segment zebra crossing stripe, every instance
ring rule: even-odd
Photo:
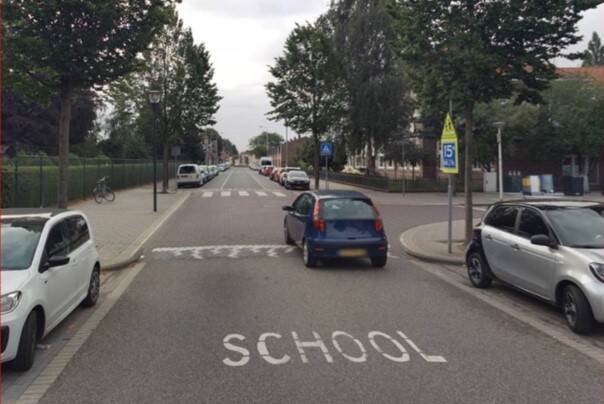
[[[264,192],[262,191],[255,191],[258,196],[261,196],[264,197],[268,195]]]
[[[213,192],[204,192],[202,196],[204,198],[211,198],[213,196]]]
[[[273,192],[274,195],[278,197],[286,197],[286,195],[280,192]]]
[[[221,193],[221,197],[229,197],[231,196],[231,192],[229,191],[222,191]]]
[[[249,193],[246,191],[239,191],[239,195],[242,196],[249,196]]]

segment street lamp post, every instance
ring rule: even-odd
[[[502,202],[503,198],[503,177],[502,144],[502,134],[505,123],[503,122],[495,122],[494,125],[498,130],[497,134],[498,154],[498,172],[499,194],[499,198]]]
[[[285,128],[285,167],[288,167],[288,128],[287,123],[286,121]]]
[[[153,148],[152,152],[153,164],[153,211],[157,213],[157,140],[159,128],[159,107],[161,99],[161,92],[157,90],[150,90],[148,93],[148,98],[152,108],[153,112]]]

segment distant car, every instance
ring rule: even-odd
[[[275,167],[273,166],[263,166],[265,167],[261,168],[261,174],[266,176],[270,177],[271,174]]]
[[[213,176],[214,177],[218,176],[220,171],[216,165],[211,165],[210,164],[209,169]]]
[[[488,288],[494,279],[499,279],[525,292],[562,308],[568,326],[576,333],[589,333],[597,322],[604,323],[604,231],[603,204],[591,202],[567,201],[536,201],[508,202],[496,204],[488,210],[479,226],[475,229],[473,239],[465,252],[469,279],[476,288]]]
[[[203,184],[207,183],[210,179],[207,166],[199,165],[199,167],[202,177],[203,181],[202,184]]]
[[[177,185],[178,187],[187,186],[185,185],[194,186],[202,186],[204,182],[204,177],[201,168],[196,164],[183,164],[178,167],[176,179]]]
[[[291,171],[297,170],[295,171],[299,171],[302,169],[299,167],[292,167],[286,166],[288,167],[284,167],[279,174],[279,177],[277,181],[278,182],[282,185],[285,185],[285,179],[287,178],[287,174]]]
[[[273,161],[271,157],[261,157],[259,163],[259,173],[264,174],[262,175],[267,175],[263,170],[268,167],[272,167],[273,165]]]
[[[273,169],[270,175],[270,179],[273,181],[278,182],[278,180],[279,176],[283,169],[284,168],[278,167]]]
[[[284,180],[284,185],[286,189],[300,189],[309,190],[310,186],[310,180],[308,176],[304,171],[298,170],[294,170],[287,173],[287,175]]]
[[[2,212],[1,225],[1,307],[2,362],[12,361],[13,368],[23,371],[31,368],[39,341],[51,331],[79,305],[94,306],[100,296],[100,262],[87,218],[80,211],[28,209],[7,209]]]
[[[304,264],[308,267],[314,267],[321,258],[357,258],[368,257],[374,267],[383,267],[387,264],[388,243],[384,230],[383,222],[377,209],[371,199],[361,193],[353,191],[318,191],[316,192],[304,192],[294,201],[293,205],[282,207],[286,214],[284,221],[284,237],[287,244],[300,246],[303,250],[303,256]]]

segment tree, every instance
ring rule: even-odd
[[[584,54],[583,59],[583,66],[586,67],[596,66],[600,66],[604,65],[604,47],[599,36],[597,32],[593,32],[592,38],[588,44],[588,47]]]
[[[66,2],[59,0],[38,1],[34,0],[12,0],[4,5],[5,14],[6,44],[10,44],[6,49],[7,57],[10,61],[10,72],[5,79],[9,83],[14,75],[15,83],[23,82],[23,76],[59,93],[60,105],[58,140],[59,169],[58,192],[58,207],[67,207],[68,191],[68,175],[69,133],[74,94],[79,90],[106,84],[132,71],[137,63],[137,55],[146,48],[164,20],[164,9],[172,0],[88,0]]]
[[[541,100],[540,93],[556,75],[552,60],[561,55],[564,49],[580,40],[576,26],[581,17],[581,12],[599,4],[598,0],[572,1],[554,0],[543,3],[526,0],[520,0],[511,2],[502,0],[483,0],[468,2],[454,2],[439,0],[409,0],[398,3],[398,17],[402,46],[402,58],[409,67],[416,89],[420,90],[425,87],[427,81],[435,81],[452,96],[460,101],[465,127],[464,141],[465,145],[465,232],[466,244],[471,240],[473,227],[472,187],[474,111],[474,104],[500,98],[508,99],[515,95],[517,102],[526,101],[537,102]]]
[[[265,131],[260,134],[250,139],[249,144],[249,151],[257,158],[270,155],[269,151],[274,149],[280,146],[283,141],[283,137],[279,134]],[[267,150],[267,141],[268,145],[269,150]]]
[[[185,29],[175,10],[171,9],[168,22],[153,42],[149,51],[145,53],[145,81],[151,83],[162,92],[160,140],[163,158],[162,191],[167,192],[169,174],[168,170],[171,146],[185,141],[190,145],[195,143],[195,139],[201,141],[201,132],[204,127],[215,123],[214,116],[218,109],[220,99],[213,77],[214,71],[210,61],[210,56],[203,44],[195,44],[190,28]]]
[[[585,77],[577,76],[554,82],[551,87],[544,94],[545,104],[541,109],[541,115],[536,139],[531,139],[534,150],[536,145],[541,144],[544,150],[548,150],[552,158],[573,155],[577,156],[582,168],[581,175],[587,178],[590,166],[595,163],[603,144],[602,134],[604,130],[604,87],[593,80]]]
[[[314,167],[319,167],[319,148],[320,136],[326,134],[337,122],[340,116],[342,97],[338,81],[337,66],[334,61],[329,25],[325,19],[320,19],[313,24],[297,25],[287,38],[282,56],[278,57],[269,70],[273,78],[266,86],[272,109],[267,115],[273,120],[283,120],[299,134],[311,133],[314,145]],[[315,169],[315,188],[319,187],[319,170]]]
[[[409,125],[409,118],[413,109],[408,95],[408,91],[398,55],[398,35],[395,25],[395,21],[387,8],[394,3],[389,0],[339,0],[332,5],[335,30],[334,38],[335,52],[341,63],[347,95],[345,128],[350,135],[348,143],[352,152],[367,151],[368,161],[368,174],[375,173],[375,152],[389,143],[395,137],[400,137]]]
[[[53,155],[57,154],[56,136],[50,137],[58,132],[58,118],[60,111],[59,97],[53,96],[46,100],[42,97],[35,97],[26,96],[13,89],[4,89],[3,94],[2,123],[3,129],[2,143],[31,153],[42,152]],[[97,118],[97,110],[102,103],[93,91],[78,91],[74,97],[73,108],[74,113],[70,123],[70,143],[76,145],[86,142],[96,135],[95,130],[95,122]]]

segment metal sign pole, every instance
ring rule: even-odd
[[[453,175],[449,173],[448,178],[448,253],[452,255],[452,217],[453,213],[452,209],[453,201]]]
[[[329,190],[328,175],[328,156],[325,156],[325,189],[328,190]]]

